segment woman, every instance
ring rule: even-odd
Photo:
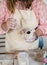
[[[5,30],[6,32],[8,28],[7,25],[7,20],[12,17],[13,19],[13,15],[14,13],[16,8],[19,9],[23,9],[23,10],[27,9],[31,6],[31,2],[34,0],[4,0],[0,5],[0,34],[4,34],[5,32]]]

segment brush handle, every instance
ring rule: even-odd
[[[44,42],[43,37],[39,37],[39,48],[42,49],[44,45]]]

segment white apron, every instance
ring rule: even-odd
[[[10,51],[23,50],[27,51],[31,49],[35,49],[38,48],[38,44],[39,40],[38,39],[31,43],[30,41],[30,43],[25,40],[24,37],[24,32],[22,35],[19,31],[19,29],[14,29],[13,31],[6,33],[6,39],[5,43],[6,47],[6,51],[10,52]],[[25,21],[22,23],[22,27],[23,29],[28,28],[26,29],[31,29],[31,30],[37,27],[38,23],[37,24],[37,20],[35,16],[33,11],[27,10],[29,11],[24,10],[26,11],[20,10],[20,12],[17,10],[16,11],[16,12],[13,17],[14,18],[19,22],[17,22],[20,29],[20,24],[21,16],[22,15],[26,21],[26,24]],[[21,14],[19,13],[21,12]]]

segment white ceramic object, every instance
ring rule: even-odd
[[[21,65],[29,65],[29,57],[28,53],[24,52],[22,52],[18,54],[18,64]]]

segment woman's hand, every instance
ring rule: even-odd
[[[14,29],[16,25],[16,20],[10,18],[10,19],[7,20],[7,22],[3,22],[1,26],[3,30],[7,32],[8,31]]]
[[[9,30],[8,29],[7,24],[7,22],[3,22],[1,26],[1,28],[5,31]]]
[[[43,34],[43,32],[39,29],[37,28],[35,33],[36,33],[37,36],[42,36]]]

